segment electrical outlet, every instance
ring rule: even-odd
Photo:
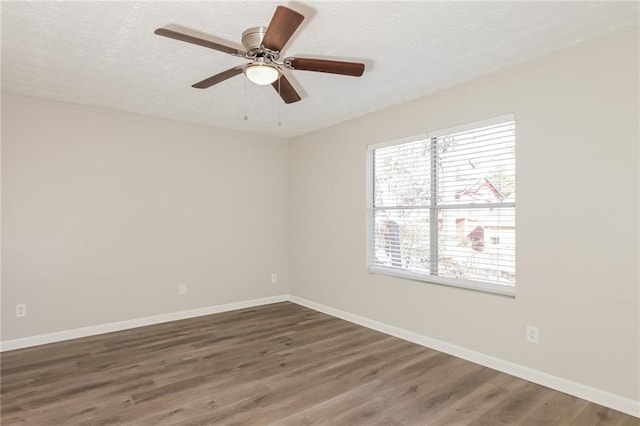
[[[26,304],[16,304],[16,317],[24,317],[27,315]]]
[[[179,283],[178,289],[179,295],[185,295],[187,291],[187,287],[186,283],[181,283],[180,285]]]
[[[526,330],[526,340],[531,343],[538,344],[539,340],[539,330],[537,326],[527,325]]]
[[[272,273],[271,278],[271,283],[273,284],[277,283],[277,275],[276,273]]]

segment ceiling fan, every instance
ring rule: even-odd
[[[286,104],[293,103],[302,99],[285,76],[284,70],[298,70],[328,73],[359,77],[363,74],[365,66],[361,63],[297,57],[288,57],[280,60],[281,51],[304,19],[303,15],[284,6],[278,6],[268,27],[252,27],[242,33],[242,44],[246,51],[240,50],[230,46],[168,28],[157,28],[154,33],[158,35],[206,47],[236,56],[250,60],[247,64],[234,67],[191,85],[195,88],[205,89],[242,73],[251,81],[257,84],[266,85],[271,84]]]

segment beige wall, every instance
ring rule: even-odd
[[[288,257],[288,146],[286,141],[197,125],[151,118],[122,112],[2,94],[2,211],[3,215],[2,336],[4,340],[287,293]],[[28,317],[15,318],[15,303],[27,303]],[[178,284],[187,283],[187,295],[178,296]],[[271,272],[279,273],[279,282],[271,285]]]
[[[291,294],[467,348],[635,400],[640,400],[639,344],[640,332],[639,283],[638,48],[638,31],[620,32],[444,91],[299,138],[291,144],[290,210]],[[517,131],[517,294],[515,299],[367,273],[365,254],[365,170],[367,145],[493,117],[515,112]],[[540,343],[536,346],[525,341],[525,325],[532,324],[540,327]]]

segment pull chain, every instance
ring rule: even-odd
[[[281,113],[282,103],[281,98],[282,100],[281,93],[281,79],[283,77],[278,78],[278,92],[280,99],[278,103],[278,119],[277,126],[281,127],[280,126],[282,125],[281,120]]]
[[[245,121],[248,120],[247,109],[247,80],[245,77],[244,82],[244,117],[243,117]]]

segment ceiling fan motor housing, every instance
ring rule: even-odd
[[[253,27],[246,30],[242,33],[242,43],[249,57],[250,56],[255,56],[258,52],[262,51],[261,45],[268,27],[260,26],[258,27]]]

